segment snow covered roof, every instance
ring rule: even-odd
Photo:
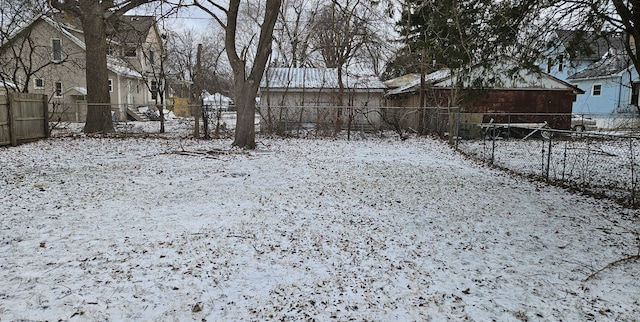
[[[9,82],[5,82],[1,80],[0,81],[0,88],[11,88],[15,89],[18,87],[13,83]]]
[[[335,89],[339,88],[337,68],[270,68],[266,71],[259,87],[274,89],[278,88],[291,89]],[[371,72],[360,70],[346,70],[343,75],[343,83],[346,88],[351,89],[383,90],[387,87],[378,77]]]
[[[142,79],[143,77],[141,73],[127,66],[127,63],[120,59],[112,56],[108,56],[107,61],[107,65],[108,69],[120,76],[136,78]]]
[[[481,80],[483,88],[500,89],[530,89],[553,90],[571,90],[579,93],[583,92],[576,87],[549,74],[540,72],[531,72],[524,69],[510,69],[508,64],[497,65],[490,69],[478,66],[465,75],[460,75],[452,74],[450,69],[442,69],[430,74],[425,75],[425,81],[429,86],[442,88],[453,87],[462,82],[466,88],[476,88],[474,79]],[[400,84],[396,79],[388,81],[388,84],[395,84],[399,86],[390,90],[385,95],[385,97],[409,93],[414,93],[420,86],[420,75],[411,73],[412,77],[403,76],[406,83]]]
[[[232,101],[232,99],[219,93],[210,94],[206,90],[203,94],[203,99],[204,104],[209,105],[218,105],[225,106],[229,105]]]
[[[419,87],[421,82],[421,78],[420,74],[410,74],[389,80],[384,83],[389,87],[395,87],[387,92],[386,96],[402,94],[403,93],[412,93],[416,91]],[[429,84],[433,84],[446,78],[450,75],[450,69],[443,69],[432,73],[425,75],[425,82]]]
[[[601,59],[582,70],[568,77],[567,80],[574,80],[615,76],[619,76],[621,72],[625,71],[633,65],[630,58],[627,54],[620,54],[611,52],[604,55]]]
[[[70,92],[75,92],[80,95],[87,95],[87,90],[85,87],[81,87],[77,86],[76,87],[72,87],[65,90],[64,93],[65,94],[72,93]]]

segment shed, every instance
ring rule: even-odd
[[[361,69],[343,69],[342,76],[342,86],[340,86],[338,68],[272,68],[267,69],[260,85],[260,100],[258,106],[263,119],[269,123],[306,124],[325,125],[335,128],[342,128],[342,123],[372,126],[377,127],[380,123],[379,110],[383,105],[384,101],[383,97],[386,85],[372,72]]]
[[[543,72],[532,72],[521,68],[517,69],[504,65],[500,65],[490,70],[482,67],[477,67],[466,73],[455,73],[448,69],[440,70],[425,76],[425,106],[446,107],[459,106],[461,113],[479,114],[483,123],[492,120],[499,123],[534,123],[547,122],[550,127],[560,129],[569,129],[572,105],[577,95],[585,92],[570,84]],[[419,98],[420,80],[418,75],[404,84],[388,91],[385,97],[387,101],[387,106],[412,107],[419,107]]]

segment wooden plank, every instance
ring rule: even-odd
[[[0,146],[7,145],[11,144],[10,132],[9,123],[9,107],[7,97],[4,95],[0,95]]]
[[[127,114],[134,118],[137,121],[147,121],[142,116],[131,109],[129,108],[127,108]]]
[[[13,113],[15,104],[14,102],[14,98],[16,93],[10,93],[8,98],[9,102],[9,108],[8,106],[9,115],[8,113],[9,124],[9,128],[11,144],[13,146],[17,146],[16,131],[16,127],[14,122],[13,121]]]

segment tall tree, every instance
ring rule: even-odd
[[[315,19],[322,2],[311,0],[284,0],[279,18],[275,28],[276,35],[274,35],[275,52],[272,58],[272,65],[276,66],[291,67],[296,67],[311,66],[315,64],[311,59],[311,39],[317,29],[314,28]]]
[[[225,30],[225,48],[234,76],[235,101],[237,109],[237,122],[233,145],[241,148],[252,149],[256,148],[255,137],[255,120],[257,91],[272,49],[272,41],[275,24],[280,11],[282,0],[266,0],[262,18],[254,57],[248,57],[248,47],[243,48],[239,51],[237,36],[241,0],[229,0],[228,9],[223,5],[224,1],[206,0],[201,2],[196,0],[194,4],[212,16]]]
[[[85,133],[101,133],[114,132],[111,116],[110,96],[108,86],[107,49],[107,37],[109,33],[114,32],[118,18],[130,10],[156,0],[127,0],[123,1],[111,0],[50,0],[49,4],[54,8],[71,15],[79,19],[83,29],[86,48],[86,60],[87,100],[88,107],[86,124],[84,129]]]
[[[478,63],[482,56],[482,50],[486,41],[496,40],[491,31],[490,19],[494,5],[493,0],[456,0],[452,1],[422,0],[406,0],[402,6],[402,15],[397,24],[399,28],[401,38],[411,53],[417,53],[421,59],[420,64],[436,65],[451,68],[457,68],[473,63]]]

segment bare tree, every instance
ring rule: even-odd
[[[272,40],[274,28],[280,10],[281,0],[265,0],[264,13],[260,12],[262,18],[255,53],[251,59],[248,56],[248,47],[238,48],[238,26],[241,0],[230,0],[227,9],[221,1],[207,0],[205,1],[194,1],[194,4],[212,16],[225,29],[225,48],[234,76],[235,101],[237,109],[237,125],[233,145],[241,148],[252,149],[256,148],[255,137],[255,120],[257,91],[272,49]]]
[[[88,107],[86,124],[84,129],[85,133],[101,133],[114,132],[111,116],[110,98],[108,86],[107,49],[107,35],[115,31],[115,25],[119,18],[131,9],[156,0],[128,0],[124,1],[106,0],[50,0],[49,4],[56,9],[72,15],[80,20],[84,34],[86,49],[86,60],[87,98]]]
[[[331,4],[321,9],[315,23],[315,33],[311,40],[315,50],[320,53],[326,67],[337,69],[338,77],[338,90],[336,101],[336,106],[349,106],[348,100],[345,104],[345,96],[344,71],[351,59],[355,58],[367,44],[371,44],[377,40],[377,35],[372,31],[371,24],[374,22],[366,18],[366,12],[370,12],[371,0],[353,0],[341,1],[333,0]],[[336,111],[335,134],[342,130],[343,109],[339,107]],[[348,116],[349,124],[351,120],[351,112]]]
[[[276,26],[274,36],[275,52],[272,58],[272,65],[282,67],[297,67],[314,66],[316,62],[312,61],[312,44],[311,39],[315,32],[314,26],[316,17],[319,10],[323,3],[319,1],[307,0],[284,0]]]

